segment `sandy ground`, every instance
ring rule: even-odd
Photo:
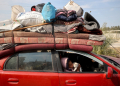
[[[112,46],[116,47],[120,47],[120,38],[117,42],[113,43],[112,42]]]
[[[120,51],[120,33],[108,33],[104,35],[107,37],[109,37],[116,40],[116,42],[112,43],[112,46],[110,44],[111,49],[113,45],[113,47],[114,47],[118,50]]]
[[[112,44],[112,46],[110,46],[111,49],[115,50],[118,54],[116,55],[117,58],[120,58],[120,42],[116,42]],[[112,46],[114,46],[112,47]],[[113,48],[113,47],[115,47]]]

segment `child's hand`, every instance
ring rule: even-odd
[[[81,65],[79,63],[76,71],[79,72],[80,72],[80,69]]]

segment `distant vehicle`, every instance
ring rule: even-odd
[[[21,51],[19,51],[11,55],[1,58],[0,59],[0,86],[49,86],[47,85],[52,86],[119,86],[120,84],[120,60],[115,61],[114,59],[111,59],[108,57],[97,55],[91,52],[85,52],[69,50],[40,50],[36,48],[37,49],[32,50],[29,48],[30,49],[25,49]],[[65,54],[72,62],[77,62],[81,65],[82,69],[82,72],[65,72],[61,64],[61,60],[60,59],[64,57]]]

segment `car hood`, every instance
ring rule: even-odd
[[[111,56],[102,55],[100,56],[104,56],[110,59],[111,59],[116,62],[120,65],[120,58],[113,57]]]

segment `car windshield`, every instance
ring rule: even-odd
[[[120,69],[120,65],[116,62],[111,59],[104,56],[99,55],[102,57],[107,60],[115,66],[119,67]]]
[[[109,62],[115,66],[120,68],[120,65],[116,62],[111,59],[101,55],[98,55],[94,53],[96,55],[105,59]]]

